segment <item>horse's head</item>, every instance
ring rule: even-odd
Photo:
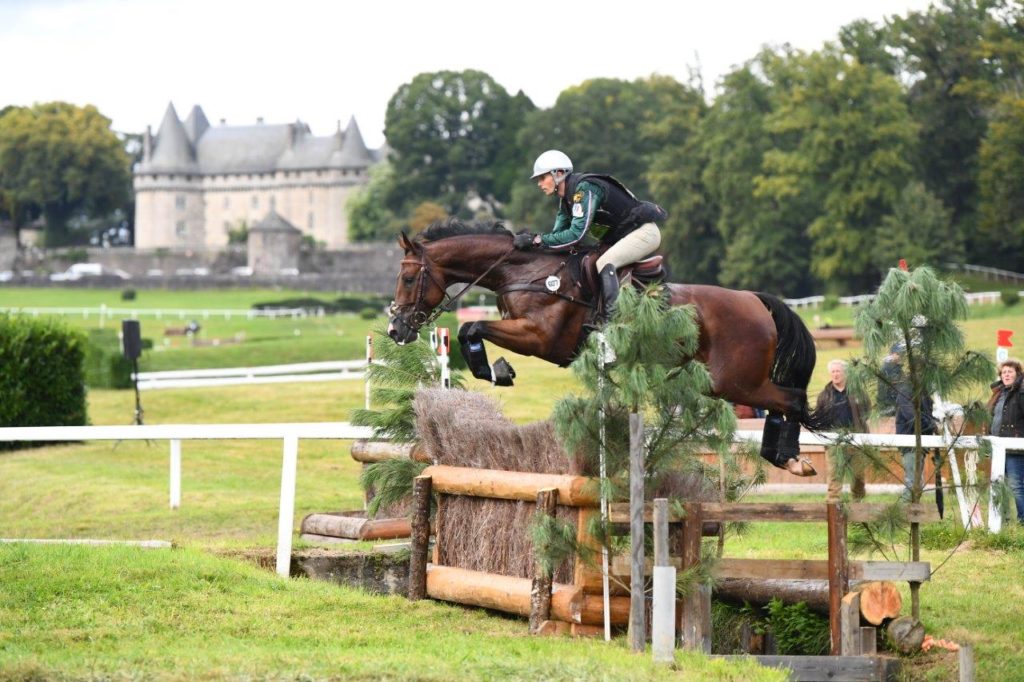
[[[401,263],[395,294],[390,310],[391,315],[388,326],[388,335],[399,344],[409,343],[417,338],[419,329],[431,319],[431,313],[444,299],[446,288],[441,268],[430,260],[423,245],[410,239],[403,233],[399,239],[400,246],[404,249],[405,255]]]

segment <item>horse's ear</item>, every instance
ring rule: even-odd
[[[413,242],[409,238],[406,232],[404,230],[400,233],[398,241],[400,245],[406,253],[414,252],[415,248]]]

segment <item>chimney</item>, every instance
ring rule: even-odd
[[[264,120],[262,116],[261,117],[257,117],[257,123],[258,125],[262,125],[264,122]]]
[[[151,126],[147,125],[143,138],[143,163],[149,163],[152,156],[152,137]]]
[[[219,121],[222,126],[226,125],[226,119],[221,117]]]

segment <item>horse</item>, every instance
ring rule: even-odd
[[[416,340],[420,328],[454,305],[471,286],[478,285],[495,293],[501,320],[466,322],[458,332],[461,351],[474,377],[502,386],[512,386],[515,372],[503,357],[490,366],[483,342],[487,341],[521,355],[534,356],[563,367],[571,363],[585,339],[595,306],[588,300],[584,275],[575,273],[568,253],[545,250],[521,251],[513,248],[513,234],[499,222],[468,224],[452,219],[432,224],[412,240],[403,233],[398,240],[403,252],[387,334],[399,344]],[[773,465],[802,477],[816,474],[808,461],[799,457],[798,439],[801,423],[816,430],[823,425],[808,406],[806,389],[816,360],[814,341],[801,319],[777,297],[764,293],[733,290],[716,286],[665,283],[671,305],[693,305],[699,326],[699,343],[695,359],[705,364],[711,376],[714,396],[767,410],[760,455]],[[448,295],[448,288],[457,284],[467,285],[453,298]]]

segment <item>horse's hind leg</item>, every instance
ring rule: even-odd
[[[799,460],[800,450],[799,445],[800,423],[806,411],[806,392],[797,388],[781,387],[766,381],[762,386],[746,395],[745,399],[748,404],[768,410],[763,431],[760,455],[767,461],[777,467],[784,468],[797,475],[813,475],[813,468]]]

